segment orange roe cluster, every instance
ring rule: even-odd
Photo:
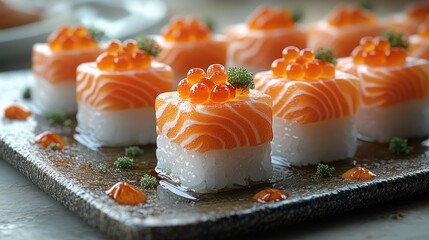
[[[352,57],[355,64],[363,64],[374,67],[383,66],[396,66],[405,64],[407,54],[405,48],[395,47],[390,47],[389,41],[381,37],[365,37],[360,40],[360,45],[355,48],[352,53]]]
[[[4,110],[4,117],[8,119],[15,120],[25,120],[31,115],[31,111],[24,107],[20,105],[16,104],[9,104]]]
[[[315,54],[313,50],[306,48],[301,50],[293,46],[289,46],[284,49],[282,53],[282,58],[277,59],[272,62],[271,66],[272,74],[276,77],[286,78],[290,80],[308,80],[329,79],[335,77],[335,67],[332,63],[323,61],[319,59],[315,59]]]
[[[146,69],[150,68],[152,60],[150,54],[145,51],[139,50],[136,40],[127,40],[122,43],[117,40],[112,40],[107,44],[107,48],[105,52],[98,56],[96,60],[97,65],[98,69],[105,71],[118,71],[139,70]]]
[[[201,104],[208,102],[219,103],[223,103],[233,99],[238,95],[247,95],[250,91],[242,91],[241,89],[237,89],[226,81],[228,81],[228,76],[225,67],[220,64],[213,64],[207,68],[207,72],[200,68],[195,68],[188,70],[187,77],[181,80],[178,85],[178,92],[180,96],[185,99],[189,99],[193,103]]]
[[[64,26],[57,31],[50,35],[48,39],[48,44],[53,51],[80,49],[93,48],[98,46],[97,42],[92,36],[86,28],[82,26],[74,26],[72,27],[68,26]]]
[[[419,21],[424,21],[428,19],[429,17],[429,4],[425,3],[420,3],[422,4],[416,4],[408,8],[407,12],[407,16],[411,18],[415,19]]]
[[[169,24],[162,29],[162,34],[166,41],[175,42],[186,42],[205,41],[211,39],[211,33],[209,28],[202,21],[195,17],[178,17],[171,20]]]
[[[54,145],[55,149],[61,150],[66,144],[66,143],[59,135],[55,133],[50,131],[45,131],[47,132],[44,132],[35,137],[35,142],[45,147],[46,148],[50,147],[51,149]]]
[[[261,30],[265,30],[285,28],[289,28],[294,26],[294,22],[292,13],[288,10],[283,8],[275,8],[266,6],[262,6],[256,10],[252,15],[250,15],[247,21],[247,25],[249,29]]]
[[[368,11],[356,6],[343,6],[339,7],[330,13],[326,21],[332,26],[338,27],[356,24],[372,25],[376,23],[376,16],[372,12]]]
[[[429,19],[419,25],[418,29],[418,33],[420,37],[425,38],[429,38]]]

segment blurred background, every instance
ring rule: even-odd
[[[281,0],[233,0],[154,0],[0,0],[0,71],[4,71],[31,68],[31,46],[37,42],[45,42],[48,35],[62,25],[69,24],[82,24],[102,29],[111,38],[122,39],[131,38],[141,34],[159,34],[161,28],[172,16],[189,14],[212,20],[215,26],[215,32],[221,33],[226,26],[244,21],[249,14],[258,6],[262,4],[285,6],[293,10],[303,10],[304,16],[302,23],[306,25],[321,19],[327,15],[332,8],[339,4],[359,4],[363,1],[315,0],[300,1],[296,0],[285,1]],[[366,0],[373,5],[376,13],[382,18],[388,15],[401,11],[411,1],[401,0],[380,0],[374,1]]]

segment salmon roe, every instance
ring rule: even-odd
[[[394,66],[403,65],[406,61],[406,56],[407,54],[405,48],[394,47],[390,47],[389,41],[381,37],[365,37],[360,40],[360,45],[355,48],[352,53],[352,57],[355,64],[365,64],[369,66],[377,67],[382,66]]]
[[[127,40],[122,43],[117,40],[111,40],[107,45],[106,51],[97,57],[96,61],[98,69],[105,71],[118,71],[139,70],[146,69],[150,68],[151,64],[151,56],[146,52],[138,49],[137,41],[133,40]]]
[[[261,6],[252,13],[249,17],[247,21],[247,25],[249,29],[262,30],[278,29],[285,28],[289,28],[294,26],[294,22],[292,14],[289,10],[282,8],[276,8],[265,6]]]
[[[82,26],[64,26],[52,34],[48,38],[48,44],[50,48],[54,51],[65,50],[80,49],[93,48],[98,46],[98,42],[94,39],[86,28]]]
[[[418,29],[418,33],[420,37],[425,38],[429,38],[429,19],[419,25]]]
[[[46,148],[54,146],[55,148],[56,149],[61,150],[66,144],[66,142],[57,134],[53,132],[47,131],[45,132],[44,132],[35,137],[35,142],[45,147]]]
[[[282,58],[277,59],[272,62],[271,66],[271,70],[274,76],[277,77],[286,78],[290,80],[308,80],[329,79],[335,77],[335,66],[329,62],[325,62],[319,59],[315,59],[315,54],[313,50],[306,48],[301,50],[293,46],[289,46],[284,49],[282,53]]]
[[[228,81],[228,76],[226,70],[224,66],[220,64],[213,64],[208,67],[206,72],[200,68],[194,68],[189,70],[186,78],[182,79],[179,83],[177,89],[180,97],[185,99],[189,99],[193,103],[200,104],[209,102],[216,103],[222,103],[226,102],[235,98],[237,94],[241,89],[237,89],[226,81]]]
[[[31,111],[28,109],[20,105],[16,104],[9,104],[4,110],[4,117],[8,119],[15,120],[25,120],[31,115]]]
[[[211,33],[208,27],[199,19],[195,17],[179,17],[171,20],[168,25],[163,28],[162,33],[163,37],[168,41],[175,42],[184,42],[205,41],[211,39]]]
[[[428,19],[429,17],[429,4],[425,3],[420,3],[422,4],[416,4],[408,8],[407,13],[408,16],[415,19],[420,21],[424,21]]]
[[[355,167],[351,169],[342,174],[341,176],[343,179],[354,180],[370,180],[377,176],[368,169],[361,167]]]
[[[356,6],[343,6],[337,8],[330,13],[326,21],[332,26],[338,27],[350,25],[355,24],[360,24],[371,25],[376,23],[376,18],[374,14],[368,11]]]

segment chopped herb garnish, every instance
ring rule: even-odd
[[[59,125],[70,126],[71,124],[71,120],[67,118],[65,113],[59,112],[50,112],[52,113],[48,113],[45,115],[46,119],[47,120],[49,125]]]
[[[125,149],[125,155],[128,156],[135,157],[140,156],[142,155],[144,151],[140,148],[136,146],[130,146]]]
[[[210,32],[213,32],[215,29],[215,23],[213,19],[214,18],[209,17],[205,17],[204,20],[205,25],[206,25]]]
[[[98,173],[107,173],[107,166],[105,164],[101,163],[97,165],[96,169]]]
[[[374,6],[372,2],[368,0],[361,0],[360,3],[360,7],[366,10],[372,11],[374,10]]]
[[[253,74],[244,67],[230,67],[227,72],[228,76],[228,82],[232,85],[237,89],[242,89],[243,91],[244,92],[254,88]]]
[[[92,37],[92,38],[98,42],[99,42],[103,41],[106,37],[105,32],[98,28],[93,26],[89,26],[91,27],[87,27],[89,33]]]
[[[322,60],[322,61],[331,63],[335,65],[337,62],[337,60],[335,56],[334,51],[330,48],[320,48],[316,50],[315,54],[315,58],[318,59]]]
[[[303,18],[304,14],[303,10],[301,9],[295,9],[294,11],[293,9],[292,16],[292,20],[296,23],[301,22]]]
[[[145,174],[141,177],[140,184],[143,189],[149,189],[154,188],[154,187],[157,183],[157,179],[155,177],[148,174]]]
[[[393,153],[397,155],[408,155],[412,149],[412,147],[408,146],[408,141],[407,139],[395,137],[390,140],[389,146],[389,150]]]
[[[329,167],[329,165],[327,164],[320,163],[317,165],[316,176],[323,178],[331,177],[333,172],[336,169],[333,167]]]
[[[89,168],[93,168],[93,162],[89,162],[87,163]]]
[[[52,143],[47,147],[50,149],[54,151],[56,151],[58,149],[58,145],[56,143]]]
[[[26,100],[30,100],[32,98],[32,94],[31,89],[30,87],[26,87],[23,92],[22,97],[22,98]]]
[[[135,161],[131,158],[127,157],[118,157],[116,161],[114,163],[115,166],[120,169],[128,169],[132,167],[134,162]]]
[[[161,50],[161,48],[157,42],[152,38],[151,38],[143,36],[137,38],[137,42],[138,46],[139,49],[145,51],[149,54],[154,57],[158,56]]]
[[[389,41],[391,47],[397,47],[401,48],[408,49],[409,45],[407,38],[403,33],[399,32],[392,31],[389,31],[382,33],[381,36],[382,37]]]

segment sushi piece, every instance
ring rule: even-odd
[[[364,140],[380,142],[387,142],[394,137],[409,138],[429,135],[429,126],[427,123],[429,120],[429,61],[411,57],[407,57],[406,49],[398,47],[390,47],[390,43],[385,39],[378,37],[367,37],[362,39],[360,44],[353,52],[353,56],[347,60],[349,65],[354,64],[353,73],[360,78],[360,94],[361,102],[359,111],[357,115],[357,124],[358,130]],[[339,65],[338,69],[348,70],[343,68],[344,65]]]
[[[108,43],[106,51],[99,56],[96,62],[85,63],[80,65],[77,70],[77,94],[78,108],[77,119],[78,123],[77,128],[80,133],[80,139],[85,139],[84,143],[95,147],[102,146],[122,146],[155,143],[156,139],[155,114],[155,99],[158,94],[172,90],[173,71],[168,65],[154,61],[148,53],[138,49],[136,40],[128,40],[122,43],[115,40]]]
[[[308,47],[313,49],[324,48],[331,48],[335,53],[336,57],[346,57],[350,55],[355,46],[359,44],[360,39],[365,36],[376,36],[383,32],[383,27],[379,24],[377,22],[376,16],[371,12],[355,6],[340,6],[335,9],[328,15],[327,19],[318,22],[308,29]]]
[[[420,24],[429,18],[429,3],[420,2],[422,3],[414,3],[408,6],[404,12],[404,13],[395,14],[395,15],[387,19],[385,25],[387,30],[391,30],[406,33],[404,34],[410,35],[417,34],[419,25]]]
[[[171,66],[174,72],[175,80],[173,83],[173,88],[176,89],[178,82],[186,77],[187,71],[192,68],[201,68],[206,69],[213,63],[217,63],[225,65],[226,61],[226,43],[223,36],[213,35],[208,27],[201,21],[197,17],[179,17],[172,19],[168,25],[163,28],[162,32],[162,36],[155,38],[161,47],[161,50],[157,58],[157,60]]]
[[[81,63],[94,61],[103,50],[98,43],[91,35],[87,29],[81,26],[74,27],[62,27],[48,38],[48,43],[37,43],[33,46],[32,55],[32,70],[35,77],[34,96],[34,102],[39,113],[56,112],[63,112],[67,114],[73,114],[77,112],[76,93],[76,69]]]
[[[272,132],[271,123],[272,119],[271,98],[267,95],[255,90],[249,90],[253,85],[253,75],[243,68],[230,68],[227,75],[224,67],[218,63],[209,67],[206,72],[202,69],[194,68],[189,71],[186,78],[181,81],[178,86],[178,91],[160,94],[156,100],[156,106],[157,130],[158,134],[156,155],[158,160],[156,171],[162,176],[169,178],[188,190],[198,192],[210,192],[242,186],[246,186],[253,182],[267,181],[272,175],[272,169],[270,153],[270,142],[272,138]]]
[[[256,89],[270,95],[273,101],[273,127],[274,137],[272,143],[272,157],[275,162],[297,166],[316,164],[320,162],[329,162],[353,157],[356,151],[357,133],[355,121],[359,103],[359,82],[355,76],[340,71],[336,71],[333,62],[335,62],[332,51],[326,50],[319,50],[315,53],[309,49],[300,50],[295,47],[288,47],[283,50],[283,57],[272,62],[271,70],[260,72],[255,75],[255,85]]]
[[[228,66],[243,66],[247,68],[252,72],[258,72],[269,68],[272,61],[277,58],[278,53],[282,51],[285,47],[293,45],[303,49],[307,44],[307,38],[305,33],[294,21],[293,15],[288,9],[280,8],[276,8],[265,6],[261,6],[250,15],[245,24],[234,25],[225,30],[225,35],[228,41],[227,60]]]
[[[429,20],[427,20],[427,21],[420,24],[418,31],[418,33],[411,36],[410,35],[409,42],[409,56],[426,59],[429,60]]]

